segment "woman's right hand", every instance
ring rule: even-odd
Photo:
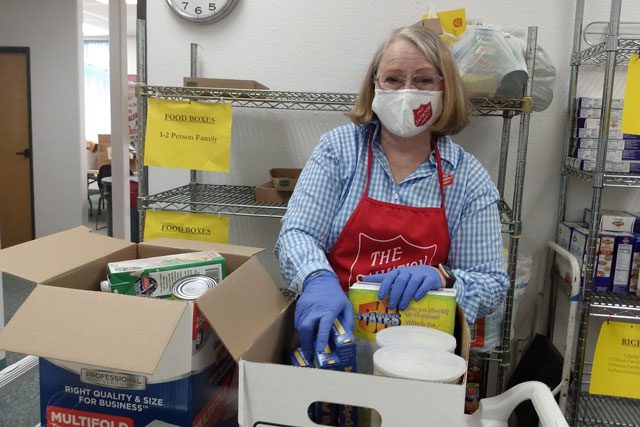
[[[302,294],[296,304],[294,323],[299,335],[300,344],[305,354],[312,355],[316,352],[322,352],[327,345],[332,324],[335,319],[339,319],[346,330],[353,331],[354,326],[352,306],[339,284],[337,276],[331,271],[322,271],[311,276],[305,280]]]

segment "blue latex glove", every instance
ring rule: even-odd
[[[401,311],[406,309],[413,298],[416,302],[424,297],[428,291],[442,288],[445,284],[443,278],[436,268],[426,265],[409,266],[400,267],[383,274],[368,275],[363,277],[364,282],[381,283],[377,298],[382,301],[389,294],[388,308],[395,309],[397,305]]]
[[[333,272],[325,271],[309,277],[303,284],[303,291],[296,305],[294,323],[298,333],[302,349],[306,354],[313,355],[313,351],[322,352],[328,343],[329,335],[333,321],[338,318],[346,330],[353,331],[354,326],[352,306],[339,284],[337,276]]]

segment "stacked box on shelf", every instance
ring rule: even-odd
[[[573,133],[574,138],[570,153],[570,159],[565,163],[570,167],[585,171],[595,171],[597,154],[602,102],[601,98],[580,97],[577,101],[576,117],[575,122],[576,126]],[[621,128],[621,118],[623,103],[623,99],[613,99],[611,104],[609,128],[609,134],[607,142],[606,153],[605,172],[628,174],[640,174],[640,135],[624,134]]]

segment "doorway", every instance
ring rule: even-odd
[[[0,47],[0,245],[4,248],[34,239],[35,235],[33,201],[33,179],[30,92],[30,64],[28,47]]]

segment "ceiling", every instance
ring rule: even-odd
[[[85,38],[108,38],[109,26],[108,17],[109,13],[108,0],[82,0],[83,8],[83,34]],[[126,9],[127,15],[127,36],[135,37],[136,29],[136,0],[126,0],[127,5]]]

